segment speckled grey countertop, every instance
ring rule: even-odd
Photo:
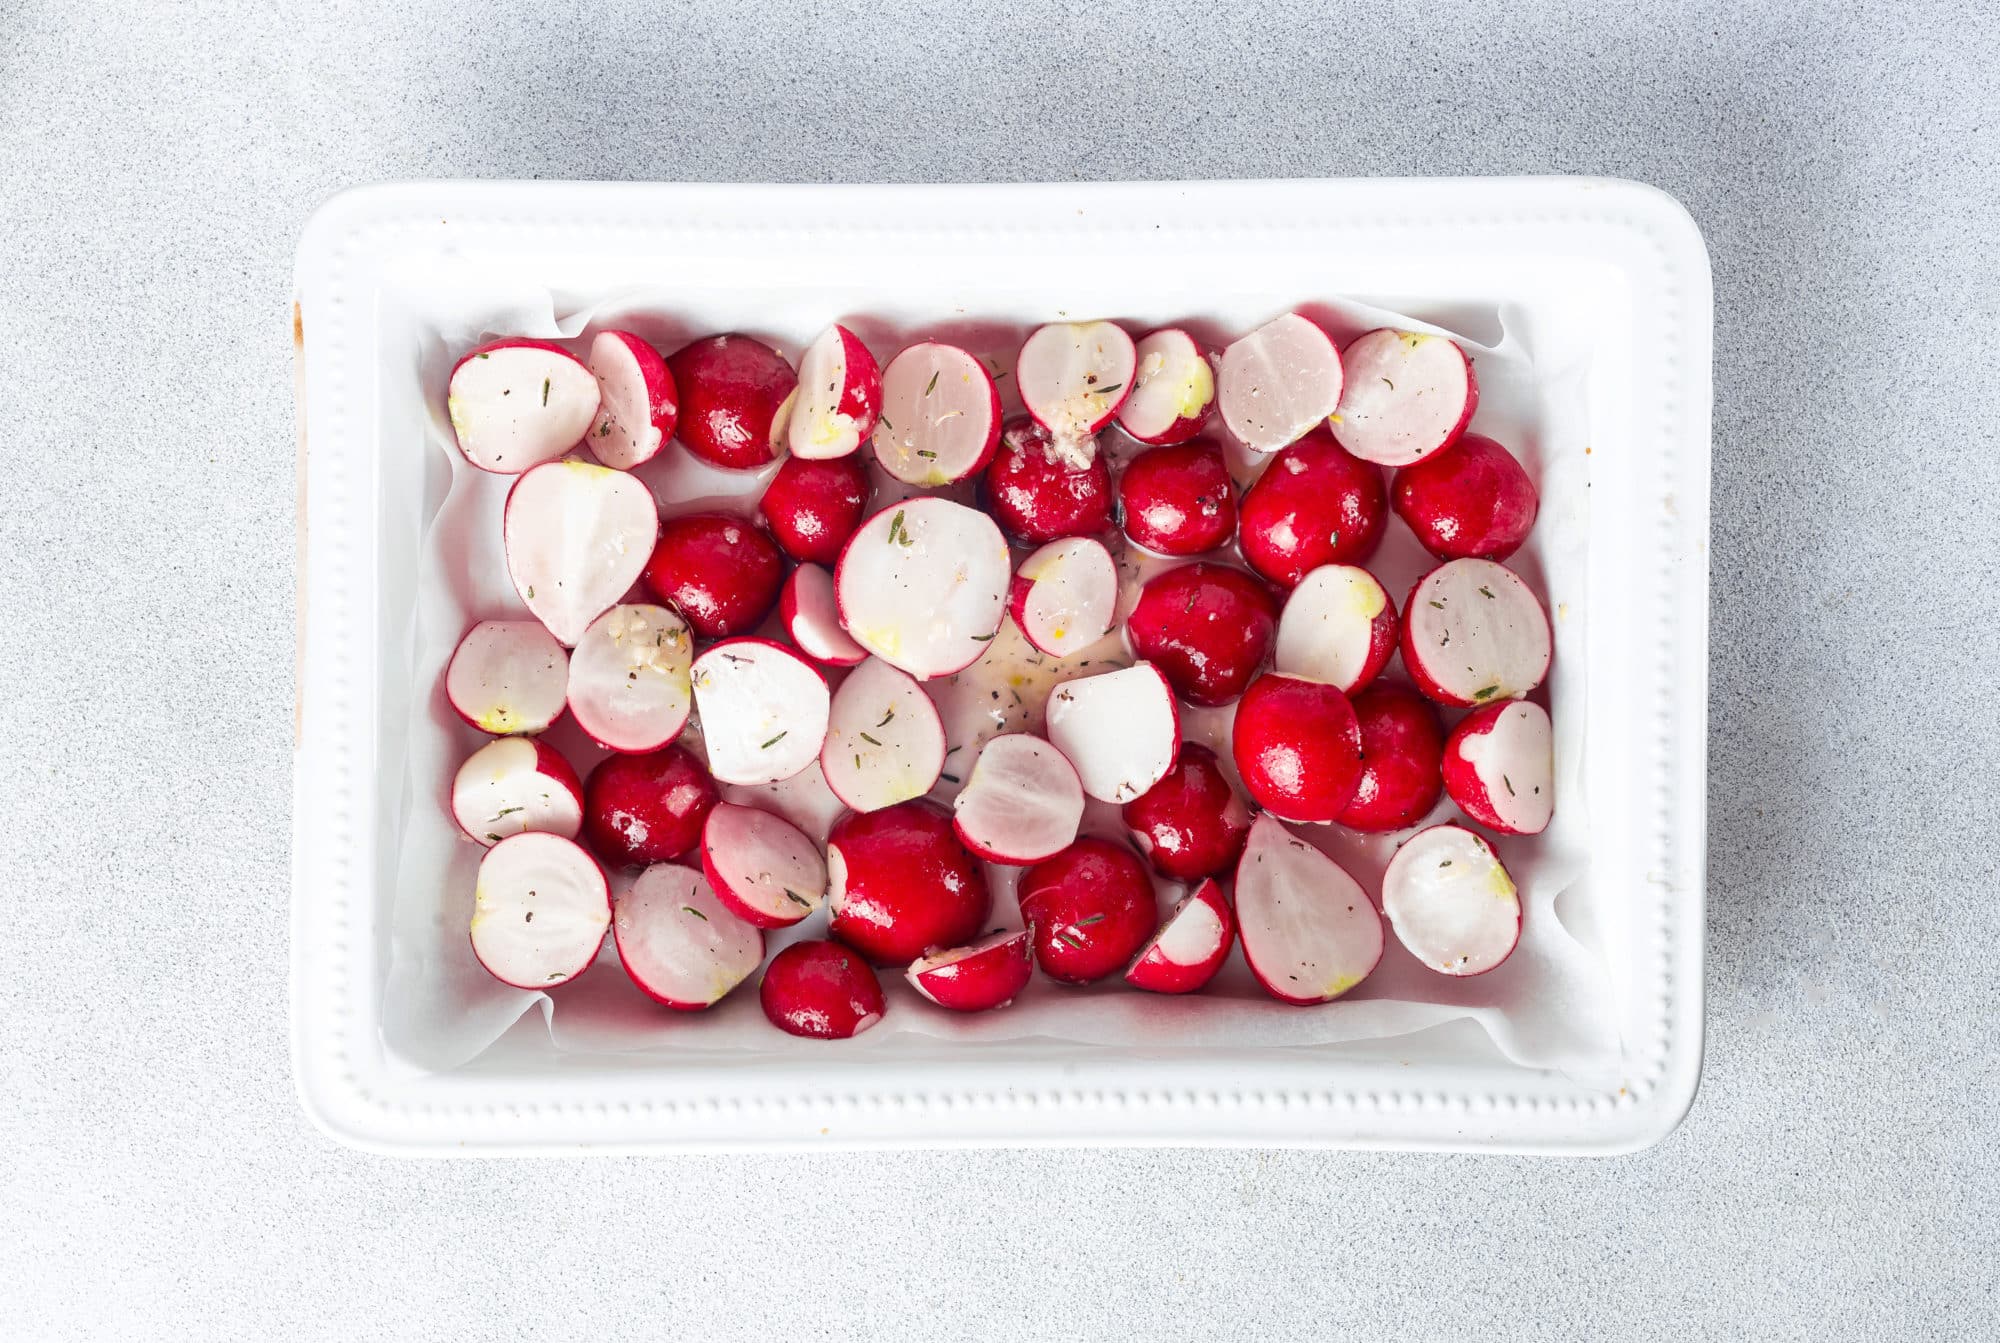
[[[981,18],[959,3],[476,4],[123,6],[24,0],[0,8],[0,557],[0,948],[0,1328],[13,1337],[1111,1337],[1992,1338],[2000,1195],[1996,847],[1996,479],[2000,12],[1989,5],[1603,5],[1199,3],[1081,9],[1020,0]],[[284,1022],[292,624],[292,413],[286,320],[292,252],[306,214],[341,185],[412,176],[893,181],[1520,172],[1630,175],[1676,193],[1708,234],[1717,295],[1708,1065],[1700,1099],[1675,1135],[1639,1157],[1596,1162],[1205,1151],[912,1153],[479,1163],[398,1163],[341,1150],[312,1129],[293,1099]]]

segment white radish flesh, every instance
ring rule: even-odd
[[[519,473],[560,457],[580,444],[595,421],[600,403],[599,385],[587,367],[568,352],[543,341],[494,342],[470,353],[453,369],[448,386],[447,411],[462,454],[477,468],[503,474]]]
[[[725,802],[712,809],[704,825],[701,848],[703,870],[720,900],[739,916],[760,927],[783,927],[797,922],[821,907],[827,890],[827,867],[818,846],[803,832],[779,816],[756,808]]]
[[[453,816],[460,828],[477,842],[489,846],[515,834],[537,831],[574,839],[582,825],[582,791],[573,768],[554,749],[537,740],[513,736],[487,743],[463,763],[454,776],[451,799]]]
[[[941,498],[913,498],[883,510],[862,524],[843,552],[836,571],[836,593],[842,622],[855,641],[874,655],[922,680],[947,675],[976,662],[999,629],[1008,596],[1011,559],[1004,537],[988,514]]]
[[[1124,803],[1141,795],[1161,779],[1171,767],[1180,747],[1178,711],[1166,678],[1150,664],[1142,663],[1127,669],[1066,681],[1052,693],[1045,708],[1048,738],[1076,768],[1084,793],[1105,802]]]
[[[1199,991],[1219,972],[1234,941],[1234,916],[1217,882],[1211,878],[1202,880],[1184,897],[1127,969],[1125,982],[1144,991],[1178,994]]]
[[[848,675],[833,696],[828,730],[820,763],[829,787],[852,811],[871,812],[924,795],[936,784],[943,767],[947,746],[941,720],[934,704],[912,677],[880,659],[869,659]]]
[[[713,777],[720,782],[744,785],[770,784],[799,773],[817,758],[826,738],[830,697],[824,676],[796,652],[762,639],[740,638],[719,642],[693,661],[692,684]]]
[[[1383,872],[1383,909],[1403,946],[1430,969],[1446,975],[1467,976],[1484,973],[1505,961],[1520,939],[1521,907],[1514,881],[1483,838],[1456,825],[1446,824],[1424,830],[1403,844]]]
[[[504,510],[503,537],[510,576],[529,609],[564,646],[574,646],[590,623],[622,598],[638,579],[650,556],[659,528],[657,505],[645,484],[629,473],[575,460],[538,465],[520,478],[509,493]]]
[[[875,430],[881,391],[881,374],[872,355],[854,334],[837,325],[824,330],[804,352],[798,370],[798,397],[787,433],[791,454],[806,460],[832,459],[852,454]]]
[[[1280,821],[1266,813],[1254,823],[1237,870],[1235,893],[1239,935],[1248,964],[1258,980],[1275,997],[1294,1004],[1321,1003],[1343,996],[1369,975],[1379,961],[1384,943],[1382,921],[1366,893],[1342,867],[1317,848],[1294,836]]]
[[[494,735],[543,732],[564,710],[569,674],[569,654],[539,621],[483,621],[473,627],[460,642],[448,665],[445,680],[446,694],[455,711],[471,725]]]
[[[571,713],[580,728],[601,745],[620,752],[647,752],[667,744],[679,736],[690,717],[692,637],[684,620],[668,607],[645,604],[616,605],[589,625],[571,656],[568,696]]]
[[[1387,592],[1369,572],[1356,566],[1328,565],[1311,570],[1287,598],[1278,623],[1274,652],[1275,668],[1279,673],[1332,684],[1350,694],[1372,676],[1371,664],[1379,671],[1378,623],[1391,604]]]
[[[1136,344],[1135,385],[1117,414],[1118,423],[1134,438],[1147,444],[1168,444],[1184,441],[1199,431],[1215,399],[1214,371],[1200,346],[1185,331],[1169,328],[1148,334]]]
[[[646,869],[628,892],[617,899],[612,924],[620,959],[633,982],[657,1002],[681,1010],[700,1010],[718,1001],[754,972],[764,956],[761,930],[727,910],[701,872],[676,864],[656,864]]]
[[[630,332],[606,331],[596,336],[591,347],[589,367],[601,390],[601,405],[585,446],[605,466],[627,471],[657,456],[672,432],[677,412],[677,400],[671,374],[658,352]]]
[[[1341,355],[1323,330],[1299,314],[1286,314],[1232,343],[1222,354],[1217,378],[1219,407],[1228,428],[1247,447],[1256,452],[1273,452],[1299,439],[1336,410],[1343,391]]]
[[[1005,734],[988,741],[982,749],[963,788],[954,800],[954,826],[961,840],[977,854],[992,861],[1020,865],[1036,863],[1066,848],[1077,836],[1086,804],[1075,766],[1049,742],[1028,734]]]
[[[1545,709],[1528,701],[1515,701],[1498,710],[1475,711],[1474,717],[1490,713],[1490,721],[1475,724],[1469,717],[1453,733],[1447,747],[1446,786],[1454,801],[1474,819],[1508,833],[1530,835],[1543,832],[1552,820],[1554,798],[1552,724]],[[1464,774],[1469,773],[1475,786],[1468,787]]]
[[[853,666],[866,659],[869,653],[852,639],[840,623],[833,576],[818,565],[801,564],[787,580],[780,597],[780,615],[789,636],[801,651],[822,664],[830,666]]]
[[[912,485],[935,486],[957,481],[984,467],[997,446],[1000,423],[1000,402],[992,377],[978,358],[956,347],[929,341],[904,349],[882,373],[881,409],[872,441],[877,460],[893,478]]]
[[[541,989],[569,981],[587,968],[597,955],[612,914],[608,884],[598,864],[573,840],[547,833],[525,833],[504,839],[486,853],[479,868],[469,937],[480,964],[501,981],[520,988]]]
[[[1094,434],[1110,421],[1134,388],[1137,352],[1129,335],[1112,322],[1046,324],[1029,335],[1017,358],[1015,376],[1026,410],[1050,435],[1053,454],[1074,467],[1087,466],[1095,453]]]
[[[1344,389],[1329,428],[1346,451],[1366,461],[1400,468],[1422,460],[1452,444],[1462,432],[1476,404],[1476,386],[1469,361],[1460,347],[1446,337],[1384,328],[1360,336],[1343,351]]]
[[[1010,605],[1020,630],[1037,650],[1056,657],[1068,657],[1103,638],[1114,621],[1118,595],[1118,576],[1115,562],[1103,544],[1090,538],[1066,538],[1041,547],[1023,562],[1015,576]]]
[[[1469,558],[1450,561],[1429,573],[1414,587],[1405,611],[1402,644],[1405,662],[1426,694],[1454,705],[1477,705],[1525,696],[1543,682],[1552,658],[1552,640],[1547,615],[1527,584],[1506,567],[1488,560]]]

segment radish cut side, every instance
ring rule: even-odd
[[[544,742],[511,736],[485,744],[464,762],[454,776],[451,802],[454,819],[466,834],[487,847],[523,832],[551,833],[573,840],[582,826],[582,786],[570,763]]]
[[[1405,663],[1425,694],[1449,705],[1466,706],[1521,698],[1541,684],[1552,659],[1551,631],[1545,611],[1526,583],[1500,563],[1470,558],[1451,561],[1432,571],[1416,584],[1405,607],[1402,646]]]
[[[1001,930],[969,946],[931,953],[912,962],[905,973],[908,980],[926,999],[950,1010],[969,1012],[1005,1007],[1028,983],[1033,969],[1031,929],[1014,931]]]
[[[1337,410],[1343,390],[1342,360],[1332,341],[1318,325],[1297,314],[1286,314],[1233,343],[1222,353],[1218,374],[1218,403],[1227,427],[1247,447],[1258,452],[1272,452],[1298,440]]]
[[[640,577],[658,535],[657,503],[644,483],[628,473],[581,461],[558,461],[539,466],[522,475],[507,496],[503,520],[503,540],[510,576],[529,609],[564,646],[574,646],[592,621],[620,600]]]
[[[1052,856],[1076,839],[1085,809],[1085,796],[1074,765],[1050,743],[1033,735],[1015,733],[994,737],[982,748],[964,787],[954,800],[954,826],[961,841],[983,859],[1024,866]]]
[[[590,370],[573,355],[550,341],[512,339],[493,342],[471,351],[454,367],[448,384],[447,411],[461,452],[474,467],[510,475],[561,457],[579,445],[593,426],[600,404],[600,389]]]
[[[1553,757],[1552,726],[1546,710],[1533,702],[1518,701],[1477,708],[1454,728],[1446,745],[1443,770],[1445,787],[1454,801],[1470,818],[1508,834],[1537,835],[1547,828],[1553,813]]]
[[[872,440],[876,457],[888,474],[904,483],[921,486],[943,485],[964,478],[985,467],[997,447],[1001,423],[1000,399],[991,375],[976,357],[957,347],[926,341],[899,352],[882,374],[880,413]]]
[[[1396,617],[1387,592],[1369,572],[1356,566],[1330,565],[1311,570],[1288,597],[1279,620],[1274,655],[1278,673],[1330,683],[1350,695],[1375,677],[1395,649]]]
[[[1052,693],[1045,708],[1049,739],[1076,768],[1083,790],[1091,797],[1118,804],[1140,796],[1161,779],[1171,767],[1180,747],[1179,715],[1166,678],[1150,664],[1142,663],[1130,668],[1065,682]]]
[[[1182,442],[1198,433],[1215,403],[1215,373],[1200,346],[1185,331],[1169,328],[1148,334],[1137,343],[1135,379],[1131,392],[1117,412],[1117,421],[1126,432],[1142,443],[1161,445]]]
[[[719,899],[735,914],[758,927],[786,927],[816,911],[826,899],[827,867],[819,849],[808,836],[781,817],[759,809],[725,802],[712,809],[704,825],[701,847],[702,870]]]
[[[720,782],[748,785],[772,783],[799,773],[817,758],[826,739],[830,696],[823,674],[792,650],[760,638],[737,638],[717,643],[693,662],[692,685],[707,748],[710,774]]]
[[[612,923],[617,949],[627,974],[640,989],[656,1001],[679,1010],[701,1010],[720,1000],[758,968],[763,958],[763,932],[734,914],[720,901],[702,873],[678,864],[657,864],[646,869],[627,893],[617,899]]]
[[[881,402],[883,378],[871,351],[851,332],[837,324],[821,333],[803,355],[798,372],[798,398],[787,433],[792,454],[808,461],[849,456],[874,432]]]
[[[842,683],[832,699],[829,725],[820,762],[828,786],[845,805],[856,812],[871,812],[924,795],[936,784],[942,770],[947,746],[941,719],[932,701],[912,677],[878,658],[859,665]]]
[[[615,605],[588,626],[571,656],[568,698],[571,712],[579,727],[598,743],[617,752],[642,753],[664,746],[679,736],[690,717],[692,638],[684,619],[667,607],[644,604]]]
[[[836,595],[843,625],[858,644],[879,658],[921,680],[957,672],[978,659],[1000,628],[1009,589],[1011,558],[1004,537],[987,514],[941,498],[913,498],[879,512],[862,524],[843,552],[835,573]]]
[[[1342,357],[1346,384],[1329,425],[1340,444],[1357,458],[1389,466],[1407,466],[1443,450],[1459,438],[1477,405],[1477,388],[1469,360],[1458,345],[1446,337],[1384,328],[1365,333],[1349,344]]]
[[[1519,941],[1521,910],[1516,887],[1506,869],[1483,838],[1454,824],[1443,824],[1417,833],[1398,850],[1383,875],[1383,909],[1404,948],[1430,969],[1453,977],[1483,974],[1505,961]]]
[[[619,331],[601,332],[592,343],[589,367],[601,390],[601,406],[586,442],[592,454],[604,465],[625,471],[654,458],[674,432],[678,410],[677,392],[672,375],[660,353],[636,334]]]
[[[1385,945],[1381,918],[1360,885],[1333,859],[1287,830],[1283,823],[1266,813],[1255,822],[1238,867],[1235,891],[1239,934],[1248,964],[1263,988],[1282,1001],[1303,1005],[1330,1001],[1350,991],[1373,971]]]
[[[1206,985],[1221,969],[1234,942],[1235,919],[1217,881],[1205,878],[1178,905],[1135,959],[1125,975],[1126,982],[1141,990],[1175,994],[1195,991]]]
[[[1118,594],[1118,576],[1115,562],[1101,542],[1087,538],[1066,538],[1041,547],[1023,562],[1011,584],[1010,612],[1031,646],[1053,657],[1066,657],[1102,639],[1113,623]]]
[[[487,852],[479,867],[470,935],[474,953],[484,967],[500,981],[520,988],[541,989],[568,981],[586,969],[598,953],[612,913],[608,884],[598,864],[574,840],[547,833],[524,833],[501,840]]]
[[[1095,454],[1094,434],[1113,418],[1135,387],[1136,349],[1129,335],[1112,322],[1046,324],[1029,335],[1017,358],[1016,379],[1025,407],[1034,420],[1049,431],[1053,454],[1073,467],[1087,466]]]
[[[535,621],[484,621],[469,630],[452,655],[445,675],[446,694],[455,711],[471,725],[494,735],[541,732],[563,712],[570,672],[568,654],[546,627]]]
[[[788,634],[801,651],[822,664],[832,666],[854,666],[865,660],[869,653],[850,637],[840,623],[833,576],[818,565],[802,564],[788,578],[780,596],[780,615]]]

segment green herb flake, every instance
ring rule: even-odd
[[[496,813],[495,818],[496,820],[511,814],[525,810],[525,806],[510,806],[502,809]]]
[[[876,738],[866,732],[860,732],[861,739],[875,746],[880,746],[883,744]]]
[[[921,458],[930,459],[936,459],[938,455],[935,451],[925,450],[917,450],[916,455]]]
[[[1444,602],[1433,599],[1428,601],[1428,605],[1436,609],[1445,609]]]
[[[788,734],[788,730],[781,732],[760,745],[760,750],[767,750],[785,738]]]
[[[1090,926],[1104,920],[1105,916],[1101,913],[1091,915],[1084,918],[1079,921],[1079,926]]]
[[[883,718],[875,725],[879,728],[886,725],[894,719],[895,715],[895,711],[892,705],[885,714]]]
[[[1119,390],[1123,387],[1123,382],[1092,389],[1099,394],[1108,395]]]
[[[893,432],[894,426],[885,415],[878,415],[878,422],[885,428]]]
[[[1503,774],[1503,782],[1510,796],[1517,796],[1516,792],[1509,777]]]
[[[939,372],[935,370],[926,388],[924,395],[928,398],[934,391],[939,379]]]
[[[545,378],[544,385],[542,391],[542,404],[545,408],[548,403],[549,395],[551,388],[551,379]]]
[[[1476,590],[1483,596],[1490,600],[1495,599],[1495,594],[1490,591],[1490,589],[1483,585]]]
[[[971,636],[973,641],[985,643],[990,641],[996,637],[997,631],[993,634],[989,634],[981,636]]]
[[[682,908],[685,913],[698,918],[705,922],[708,921],[707,916],[697,909],[688,905],[683,905]]]
[[[783,889],[786,896],[791,900],[801,906],[808,909],[812,908],[811,902],[805,897],[787,887]]]
[[[1480,689],[1476,691],[1474,696],[1475,700],[1482,701],[1487,699],[1498,693],[1499,689],[1498,685],[1491,685]]]
[[[948,773],[941,773],[940,778],[945,781],[955,784],[960,782],[959,777]]]

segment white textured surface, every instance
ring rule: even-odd
[[[1996,274],[1990,254],[2000,21],[1981,5],[1641,6],[1614,17],[1473,0],[1440,28],[1436,6],[1197,3],[1087,14],[1027,0],[977,20],[944,3],[868,17],[860,0],[784,15],[766,4],[608,5],[613,21],[587,24],[565,5],[112,7],[18,0],[0,9],[0,387],[26,407],[0,435],[11,477],[0,497],[0,743],[0,921],[13,967],[0,983],[0,1314],[21,1337],[888,1336],[922,1319],[931,1335],[1711,1337],[1991,1337],[2000,1176],[1993,976],[1997,729],[1985,670],[2000,658],[1993,568]],[[1613,1162],[1201,1152],[1044,1152],[412,1164],[352,1155],[318,1137],[293,1103],[284,1037],[292,459],[286,299],[298,225],[323,195],[352,182],[412,175],[892,180],[1585,171],[1648,179],[1681,196],[1709,235],[1718,297],[1709,1059],[1705,1089],[1684,1127],[1653,1152]]]

